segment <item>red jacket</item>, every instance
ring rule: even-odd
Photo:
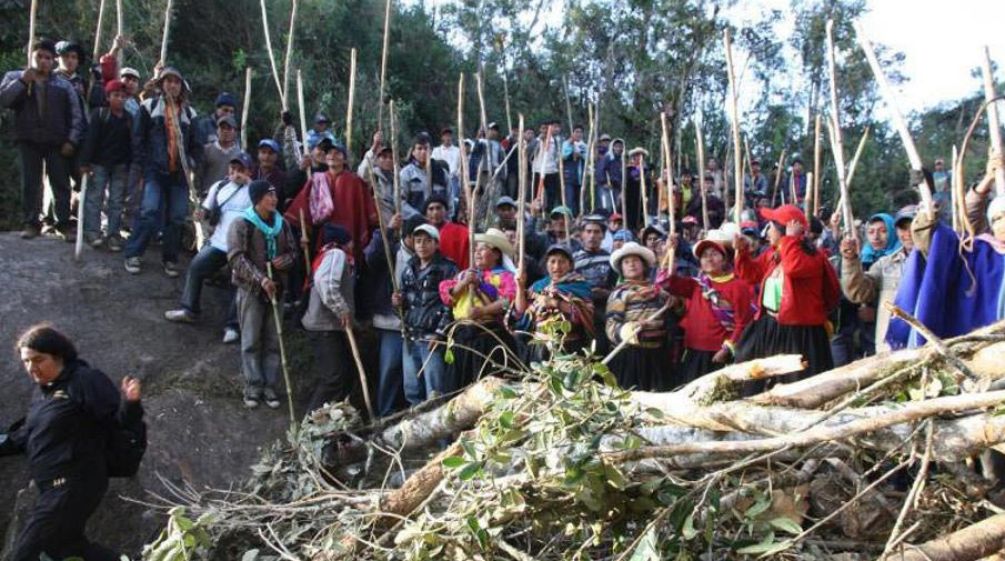
[[[469,268],[470,264],[470,255],[469,232],[467,227],[450,221],[446,221],[438,228],[440,236],[439,247],[441,253],[456,263],[459,270],[463,271]]]
[[[333,205],[333,211],[327,220],[348,230],[352,236],[355,259],[362,259],[364,249],[369,243],[373,229],[377,228],[379,224],[373,197],[369,189],[357,175],[348,171],[342,171],[331,181],[330,174],[327,178]],[[309,197],[313,181],[309,179],[307,183],[287,209],[283,219],[294,225],[300,226],[299,213],[303,211],[306,220],[310,221],[310,208]],[[318,240],[314,239],[316,250]]]
[[[826,324],[828,315],[837,305],[840,294],[840,288],[835,271],[822,251],[817,250],[811,255],[806,253],[801,246],[801,237],[783,236],[777,249],[767,251],[753,260],[747,248],[736,252],[735,267],[738,276],[752,285],[758,285],[762,288],[759,292],[763,297],[765,280],[776,267],[781,266],[783,273],[783,287],[780,308],[776,317],[779,324],[794,326],[817,326]],[[763,306],[758,302],[758,319],[764,314]]]
[[[716,317],[708,299],[703,296],[701,287],[696,279],[686,277],[661,275],[657,280],[658,284],[675,296],[685,298],[686,312],[679,324],[685,331],[684,340],[685,347],[696,350],[716,352],[725,346],[732,347],[740,338],[744,329],[753,319],[753,289],[746,281],[735,277],[723,282],[712,281],[712,287],[731,305],[734,315],[734,328],[729,333]]]

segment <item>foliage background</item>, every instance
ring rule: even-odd
[[[530,125],[552,115],[567,123],[565,96],[568,91],[573,122],[587,123],[587,103],[599,103],[600,130],[658,153],[659,110],[667,109],[675,149],[687,168],[694,168],[694,115],[701,110],[707,157],[729,158],[729,120],[724,110],[727,91],[722,32],[732,24],[723,14],[738,6],[734,0],[562,0],[558,7],[548,0],[444,0],[435,4],[393,0],[387,95],[397,100],[400,143],[416,132],[456,124],[457,76],[466,71],[465,122],[470,136],[480,120],[472,73],[483,67],[488,118],[505,126],[504,77],[509,88],[513,126],[522,112]],[[851,23],[866,9],[865,0],[791,0],[797,30],[787,39],[776,35],[783,13],[766,11],[741,29],[732,28],[739,74],[744,75],[742,127],[754,156],[767,163],[776,161],[782,149],[800,154],[811,168],[813,143],[812,114],[829,111],[829,79],[826,68],[824,22],[831,16],[835,21],[840,80],[840,107],[848,160],[866,126],[872,131],[857,173],[852,195],[856,216],[896,207],[912,197],[906,190],[907,162],[898,137],[875,113],[880,101],[870,72],[855,42]],[[280,102],[265,48],[260,4],[253,0],[175,0],[168,63],[182,69],[194,91],[194,104],[200,113],[208,112],[221,89],[242,96],[245,66],[254,68],[248,139],[271,135],[278,121]],[[361,153],[376,126],[384,4],[383,0],[301,0],[292,66],[304,72],[308,116],[323,109],[335,120],[338,135],[345,121],[350,47],[358,48],[358,71],[353,133],[354,152]],[[925,161],[950,154],[979,106],[979,80],[975,74],[973,96],[911,116],[915,139]],[[159,54],[166,0],[124,0],[124,28],[136,44],[126,52],[126,62],[148,76]],[[38,36],[76,38],[91,52],[100,0],[39,0]],[[11,137],[11,112],[0,112],[0,229],[16,228],[20,173]],[[0,69],[23,67],[29,0],[0,0]],[[291,7],[288,0],[266,0],[273,46],[281,72]],[[987,127],[981,126],[975,135],[967,168],[969,181],[983,169]],[[828,143],[824,142],[824,200],[833,202],[836,183]],[[108,49],[115,30],[115,1],[107,0],[101,48]],[[880,57],[893,81],[899,80],[898,65],[904,56],[879,47]],[[295,69],[291,77],[290,106],[296,115]],[[792,88],[793,83],[808,83],[807,89]]]

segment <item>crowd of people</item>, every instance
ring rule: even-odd
[[[925,342],[921,334],[889,313],[893,302],[942,338],[1005,318],[1005,196],[992,197],[993,176],[1003,166],[1001,154],[990,154],[985,177],[954,202],[945,166],[910,181],[928,183],[940,208],[908,206],[853,224],[807,200],[813,189],[798,157],[768,176],[753,158],[742,181],[742,200],[729,201],[731,179],[714,159],[673,176],[655,169],[646,149],[600,133],[592,146],[578,125],[566,137],[556,119],[503,135],[497,123],[489,123],[471,138],[450,128],[415,134],[400,162],[379,129],[364,154],[351,154],[334,134],[332,120],[318,112],[309,131],[297,131],[291,114],[283,113],[274,134],[242,147],[235,95],[220,92],[211,115],[199,116],[191,105],[190,89],[179,69],[161,66],[142,88],[140,73],[117,62],[126,40],[116,37],[113,49],[83,73],[84,50],[74,42],[37,41],[29,69],[8,72],[0,83],[0,105],[12,111],[22,174],[23,239],[46,233],[74,242],[73,191],[84,184],[79,216],[87,245],[122,253],[129,274],[142,274],[148,247],[159,240],[161,269],[169,277],[185,276],[178,307],[164,312],[166,322],[208,322],[201,309],[203,285],[229,272],[230,307],[222,319],[224,344],[238,344],[246,407],[280,408],[283,389],[280,316],[302,328],[311,339],[318,379],[308,409],[348,397],[368,378],[375,391],[373,415],[382,416],[461,389],[484,376],[513,374],[515,365],[588,350],[603,357],[624,389],[666,391],[733,363],[787,352],[803,355],[806,369],[782,381],[801,379],[870,354]],[[77,357],[71,343],[58,332],[40,330],[18,344],[27,368],[47,396],[64,384],[98,384],[102,393],[101,418],[108,423],[120,400]],[[365,331],[380,347],[370,373],[358,358],[355,335]],[[43,456],[33,476],[51,489],[61,476]],[[2,451],[31,448],[34,436],[21,429]],[[950,228],[944,207],[964,208],[966,228]],[[22,539],[25,560],[38,553],[38,535]],[[126,403],[139,403],[138,384],[123,385]],[[43,206],[43,169],[52,199]],[[74,504],[94,511],[90,494]],[[184,269],[181,258],[190,250],[195,254]],[[744,391],[763,391],[762,380]]]

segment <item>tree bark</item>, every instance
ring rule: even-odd
[[[905,545],[901,551],[892,552],[882,559],[892,561],[972,561],[992,555],[1005,548],[1005,514],[998,514],[980,522],[942,537],[917,546]]]

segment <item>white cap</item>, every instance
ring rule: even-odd
[[[426,234],[438,242],[440,241],[440,236],[439,232],[436,227],[430,224],[422,224],[414,229],[412,233],[413,236],[420,232],[422,232]]]

